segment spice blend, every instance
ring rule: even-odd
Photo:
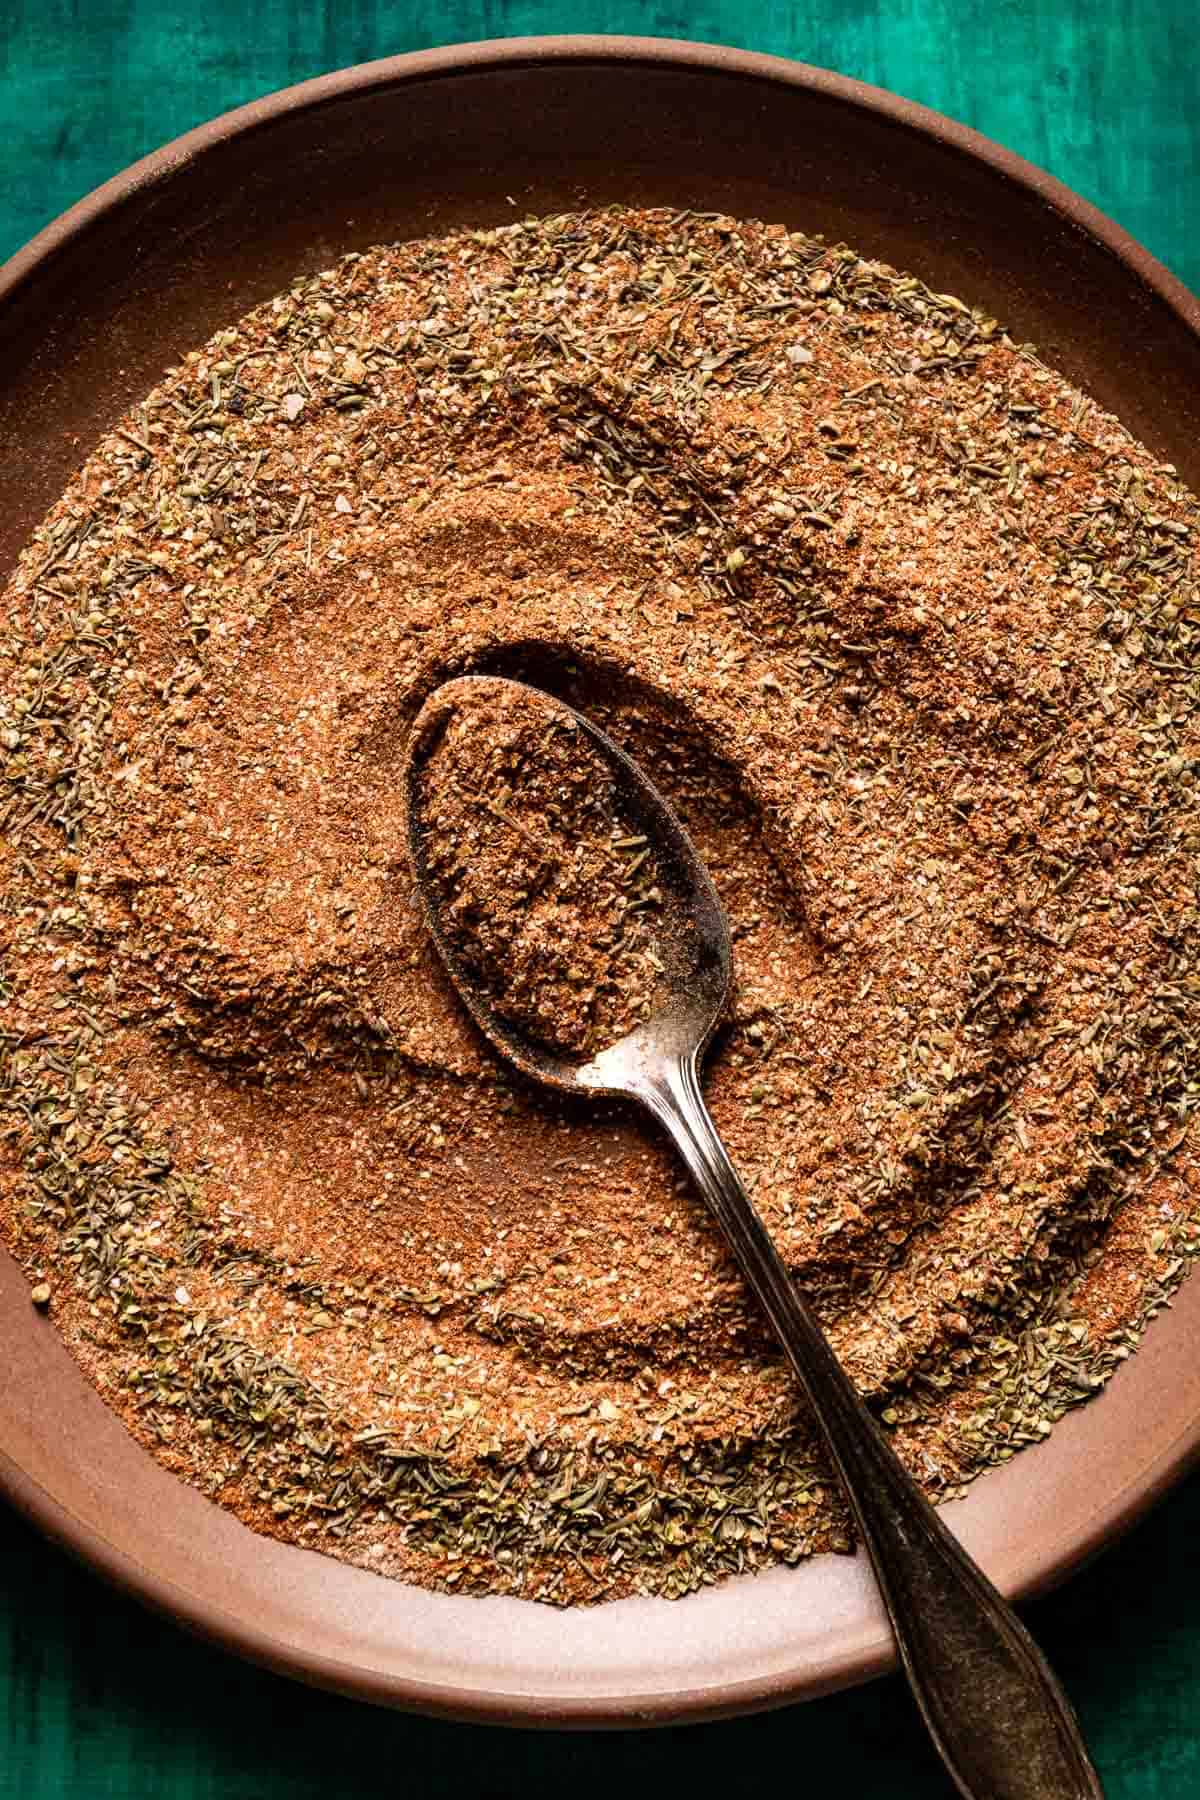
[[[662,997],[667,948],[662,916],[666,900],[648,838],[622,813],[611,771],[580,729],[572,712],[520,684],[477,678],[438,690],[413,728],[419,736],[413,815],[439,933],[471,984],[519,1035],[569,1060],[583,1062],[622,1038],[650,1015],[655,1000]]]
[[[767,1224],[910,1469],[937,1496],[1044,1436],[1128,1354],[1200,1245],[1194,1152],[1197,504],[1169,468],[987,316],[850,250],[752,221],[618,208],[353,254],[189,352],[99,445],[32,541],[7,588],[0,703],[4,765],[2,1234],[88,1376],[158,1460],[260,1529],[426,1585],[568,1602],[688,1590],[727,1574],[848,1544],[848,1523],[793,1383],[667,1148],[623,1110],[585,1111],[519,1082],[479,1040],[449,989],[409,892],[397,776],[409,725],[438,683],[464,672],[526,677],[599,719],[680,810],[731,917],[738,990],[707,1064],[706,1097]]]

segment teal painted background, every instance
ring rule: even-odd
[[[1045,167],[1112,215],[1194,287],[1200,287],[1200,58],[1195,0],[774,0],[697,0],[690,6],[638,0],[446,0],[439,8],[407,0],[217,0],[0,0],[0,256],[4,256],[91,187],[174,135],[263,93],[330,69],[402,51],[490,37],[577,31],[628,32],[726,43],[808,61],[891,89],[973,126]]]
[[[450,0],[436,13],[409,0],[257,0],[253,7],[234,0],[0,0],[0,256],[5,256],[76,198],[164,140],[256,95],[341,65],[433,44],[513,34],[589,30],[700,38],[795,56],[890,88],[963,120],[1041,164],[1110,213],[1193,287],[1200,288],[1200,70],[1195,0],[796,0],[758,9],[745,0],[699,0],[690,8],[633,0],[587,6],[536,0]],[[0,1800],[331,1800],[404,1791],[425,1800],[449,1796],[712,1793],[781,1778],[812,1800],[933,1800],[949,1794],[896,1680],[757,1719],[657,1733],[557,1736],[442,1725],[378,1712],[300,1689],[212,1651],[115,1596],[0,1507]],[[1111,1800],[1196,1800],[1200,1795],[1200,1478],[1192,1478],[1126,1540],[1028,1616],[1078,1706]]]

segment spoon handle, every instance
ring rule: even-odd
[[[752,1289],[770,1318],[819,1423],[871,1559],[909,1682],[944,1764],[965,1800],[1104,1800],[1069,1702],[1038,1648],[1006,1602],[950,1532],[906,1471],[844,1371],[791,1277],[729,1159],[700,1093],[696,1055],[670,1062],[639,1094],[666,1128],[720,1224]]]

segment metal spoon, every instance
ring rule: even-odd
[[[648,1021],[580,1066],[559,1059],[525,1038],[496,1012],[441,932],[431,896],[415,788],[420,761],[453,708],[489,677],[463,677],[438,689],[424,706],[410,737],[404,772],[408,848],[417,888],[433,940],[465,1005],[490,1042],[530,1077],[573,1094],[630,1097],[649,1110],[670,1136],[720,1225],[747,1281],[774,1328],[819,1424],[870,1556],[910,1686],[945,1766],[966,1800],[1102,1800],[1102,1790],[1068,1701],[1043,1656],[1003,1598],[949,1531],[901,1463],[843,1371],[813,1314],[785,1267],[723,1146],[700,1093],[699,1063],[727,1004],[732,978],[731,942],[724,913],[705,867],[670,806],[628,757],[591,721],[536,689],[510,683],[545,702],[549,715],[568,713],[612,774],[621,809],[646,835],[656,854],[660,885],[668,889],[683,941],[668,1000]]]

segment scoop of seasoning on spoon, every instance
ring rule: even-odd
[[[700,1093],[700,1060],[724,1011],[732,981],[731,943],[723,910],[706,870],[673,810],[631,760],[592,721],[535,687],[478,675],[449,682],[430,696],[412,728],[403,774],[409,858],[430,934],[464,1003],[491,1044],[528,1075],[562,1091],[631,1097],[649,1111],[670,1136],[721,1228],[812,1406],[870,1556],[912,1690],[944,1763],[966,1800],[1095,1800],[1102,1792],[1066,1696],[1026,1630],[912,1480],[848,1379],[774,1245],[725,1151]]]

